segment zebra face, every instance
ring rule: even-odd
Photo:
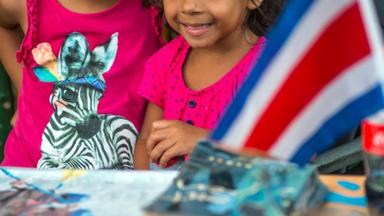
[[[74,127],[75,126],[83,122],[90,116],[97,114],[97,108],[99,101],[103,94],[102,91],[89,85],[72,83],[68,83],[64,85],[59,84],[55,86],[51,95],[50,101],[52,105],[55,110],[55,114],[59,120],[63,124],[68,124]]]

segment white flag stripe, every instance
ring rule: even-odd
[[[351,67],[347,68],[343,73],[329,84],[297,117],[290,124],[286,131],[284,131],[270,151],[271,155],[283,159],[289,159],[294,156],[294,155],[301,146],[304,143],[331,117],[349,103],[373,88],[378,85],[378,75],[374,71],[373,56],[368,56]]]
[[[223,143],[233,147],[240,147],[252,131],[255,124],[280,88],[284,81],[289,75],[292,70],[306,53],[308,49],[312,47],[313,43],[321,34],[327,26],[349,6],[357,1],[352,0],[321,0],[314,3],[298,25],[294,31],[274,59],[273,64],[268,67],[260,79],[258,84],[251,92],[245,104],[243,109],[239,115],[234,121],[223,138]]]

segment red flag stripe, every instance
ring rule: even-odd
[[[356,62],[369,54],[370,50],[359,7],[357,3],[349,8],[328,27],[321,36],[313,45],[307,53],[293,70],[289,77],[286,81],[255,126],[244,147],[256,148],[266,151],[275,143],[279,136],[286,128],[292,120],[327,84],[338,76],[342,72]],[[285,106],[284,110],[280,109]]]

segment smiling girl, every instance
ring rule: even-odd
[[[165,18],[170,26],[180,35],[148,60],[144,77],[138,92],[149,101],[140,138],[135,151],[135,167],[139,169],[148,169],[150,162],[155,162],[162,168],[170,166],[175,162],[175,158],[186,158],[192,151],[199,140],[204,138],[215,127],[225,108],[234,97],[239,87],[242,83],[255,59],[259,56],[266,40],[263,37],[281,9],[284,2],[283,0],[163,0],[159,3],[163,6]]]

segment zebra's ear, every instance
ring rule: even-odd
[[[104,73],[108,71],[111,67],[112,66],[116,56],[118,45],[118,33],[114,33],[110,38],[108,41],[103,44],[98,46],[93,50],[92,55],[91,61],[89,67],[92,67],[93,71],[97,71],[99,76]]]
[[[90,60],[90,56],[89,45],[85,37],[81,33],[75,32],[67,36],[60,50],[58,61],[58,71],[63,80],[75,77],[81,75],[82,68],[86,66]]]

